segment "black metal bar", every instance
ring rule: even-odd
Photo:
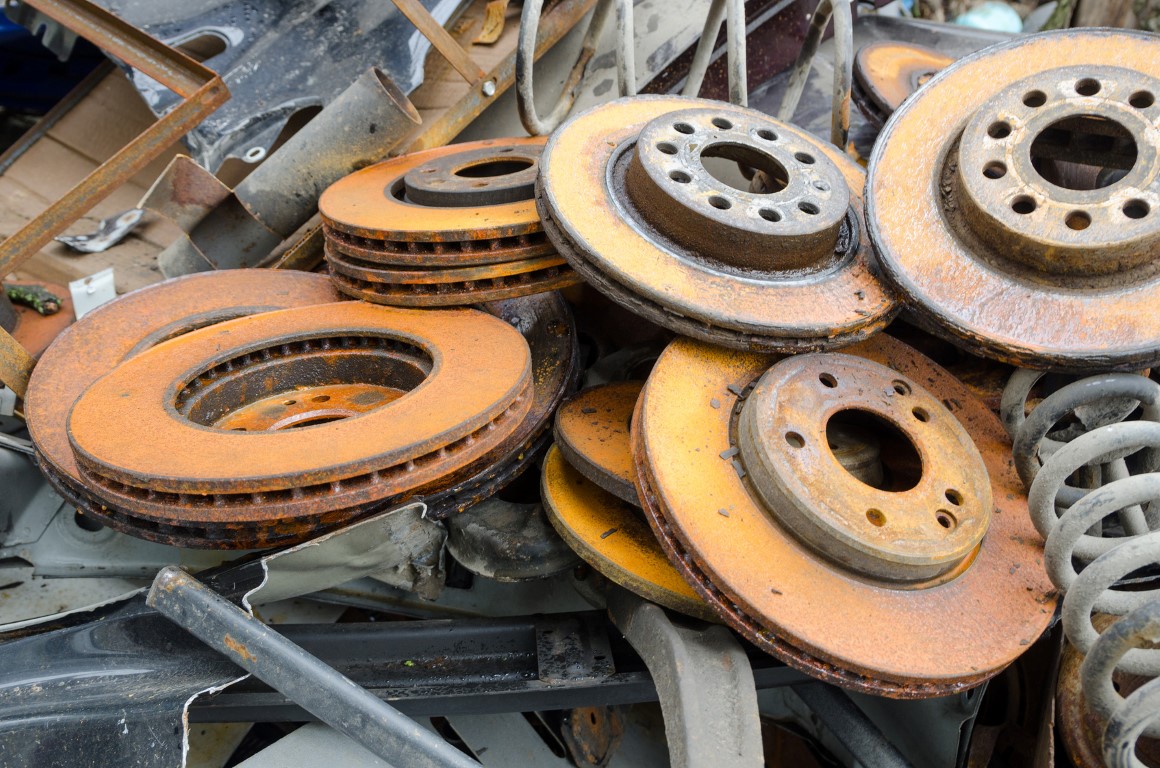
[[[793,690],[819,719],[846,748],[861,765],[867,768],[911,768],[911,764],[890,742],[862,710],[857,707],[844,690],[817,681],[793,686]]]

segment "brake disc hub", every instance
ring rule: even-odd
[[[919,581],[941,577],[959,568],[976,549],[991,520],[991,489],[986,469],[968,434],[945,406],[907,377],[869,360],[838,354],[818,354],[789,358],[772,366],[747,396],[736,427],[739,452],[750,483],[770,513],[804,543],[835,562],[865,576],[893,581]],[[894,460],[890,479],[883,477],[876,488],[845,469],[834,449],[835,427],[844,421],[874,425],[892,444],[888,452]],[[849,431],[844,429],[843,442],[850,442]]]
[[[1160,245],[1160,104],[1160,49],[1154,37],[1123,31],[1080,29],[1016,39],[958,61],[903,104],[878,138],[867,188],[867,215],[884,273],[916,311],[947,336],[975,352],[1023,367],[1100,371],[1146,367],[1160,358],[1160,322],[1151,310],[1160,298],[1160,264],[1154,259]]]

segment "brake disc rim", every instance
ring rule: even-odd
[[[637,399],[644,383],[640,381],[626,381],[601,386],[582,391],[561,406],[555,416],[554,433],[557,446],[567,462],[588,480],[619,499],[635,506],[640,506],[634,485],[630,440],[630,423]]]

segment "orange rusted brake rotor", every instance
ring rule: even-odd
[[[319,207],[323,218],[327,257],[336,283],[345,293],[376,303],[403,306],[454,306],[528,295],[574,284],[579,280],[546,239],[532,197],[544,138],[487,140],[443,147],[402,156],[357,172],[335,183],[321,197]]]
[[[1031,523],[1001,423],[962,383],[902,343],[881,335],[842,354],[819,354],[785,359],[728,351],[687,339],[676,340],[660,357],[639,400],[632,430],[638,489],[649,520],[675,566],[725,620],[756,644],[803,671],[842,686],[898,698],[938,697],[980,684],[1012,662],[1046,628],[1054,611],[1055,593],[1041,563],[1043,543]],[[831,427],[844,421],[873,433],[881,440],[880,471],[855,473],[843,468],[831,443]]]
[[[1160,260],[1160,103],[1160,42],[1154,34],[1119,30],[1076,29],[1017,38],[962,59],[934,77],[896,111],[877,140],[867,186],[867,220],[883,272],[917,314],[944,335],[976,353],[1020,366],[1097,372],[1138,369],[1160,362]]]
[[[66,420],[73,403],[91,384],[125,360],[164,341],[219,322],[269,311],[338,301],[343,297],[324,276],[293,271],[240,269],[209,272],[173,279],[132,292],[91,312],[61,335],[41,358],[32,375],[25,405],[27,425],[41,467],[57,489],[87,513],[97,511],[83,500],[83,485],[66,432]],[[111,423],[106,427],[112,431],[120,427]]]
[[[893,41],[884,41],[866,45],[859,49],[854,61],[852,97],[862,113],[874,126],[880,128],[894,111],[911,95],[940,71],[953,63],[954,59],[924,46]]]
[[[588,480],[618,498],[635,506],[640,506],[633,482],[633,469],[630,444],[630,423],[635,405],[643,385],[642,381],[625,381],[592,388],[579,393],[561,406],[556,415],[554,431],[555,442],[565,460]]]
[[[590,565],[614,583],[658,604],[685,614],[716,621],[716,616],[667,559],[664,552],[638,507],[626,503],[589,481],[566,461],[558,446],[552,446],[544,462],[540,495],[549,519],[562,538]]]
[[[630,310],[679,333],[735,348],[785,352],[827,349],[853,343],[882,329],[898,309],[891,293],[878,279],[861,214],[862,169],[841,151],[757,111],[702,100],[664,96],[646,96],[609,102],[573,117],[553,134],[542,156],[537,198],[545,228],[560,253],[598,290]],[[714,159],[736,163],[757,173],[750,192],[715,177],[705,163]]]
[[[152,526],[161,535],[224,548],[244,548],[302,539],[350,519],[370,505],[473,465],[517,429],[529,411],[533,397],[528,344],[509,324],[476,310],[416,311],[345,302],[266,313],[197,330],[131,358],[94,384],[76,401],[68,420],[68,434],[86,487],[112,510],[131,516],[139,530]]]

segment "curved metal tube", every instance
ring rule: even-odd
[[[543,0],[525,0],[521,15],[516,56],[516,86],[518,110],[523,127],[532,135],[547,135],[565,119],[575,100],[579,86],[588,65],[593,56],[614,2],[622,5],[627,0],[599,0],[590,19],[579,54],[555,104],[546,116],[541,117],[536,111],[533,76],[536,43]]]
[[[853,57],[852,13],[849,0],[820,0],[790,78],[777,115],[777,120],[790,123],[799,103],[824,31],[833,17],[835,29],[834,35],[835,55],[831,123],[831,142],[845,151],[849,136]]]

